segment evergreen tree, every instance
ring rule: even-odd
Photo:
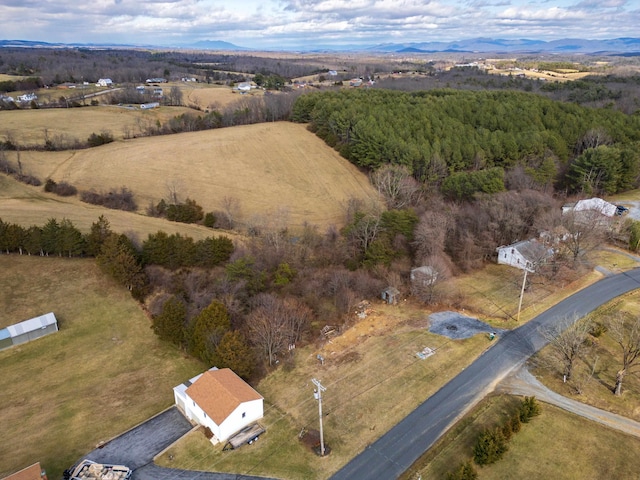
[[[242,334],[236,330],[229,330],[223,335],[213,356],[213,364],[220,368],[230,368],[238,375],[246,379],[251,373],[253,369],[254,361],[253,353]]]
[[[161,313],[153,318],[153,323],[152,327],[154,331],[161,339],[172,342],[177,345],[182,345],[185,339],[186,304],[176,296],[171,296],[163,305]]]
[[[190,353],[205,362],[211,365],[215,362],[215,358],[216,351],[225,333],[229,331],[231,327],[230,317],[226,308],[223,304],[218,301],[214,300],[211,304],[202,310],[192,321],[192,325],[189,331],[188,345]]]

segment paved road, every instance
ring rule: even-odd
[[[574,315],[581,317],[613,298],[640,287],[640,268],[605,278],[566,299],[521,327],[505,333],[491,348],[382,437],[367,447],[356,457],[332,477],[332,480],[389,480],[398,478],[462,416],[488,393],[493,390],[498,382],[547,343],[539,332],[539,327],[548,327],[558,320]]]

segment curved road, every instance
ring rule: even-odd
[[[640,268],[607,277],[569,297],[522,326],[506,333],[486,352],[383,436],[365,449],[333,476],[331,480],[388,480],[398,478],[426,451],[463,415],[493,389],[498,382],[547,343],[538,330],[553,325],[556,320],[574,315],[579,318],[616,297],[640,287]]]

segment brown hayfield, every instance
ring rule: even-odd
[[[176,189],[182,202],[188,197],[195,200],[207,211],[221,210],[225,198],[237,199],[240,206],[240,221],[263,225],[273,220],[278,212],[278,221],[293,227],[311,224],[324,228],[343,223],[346,202],[353,196],[367,202],[378,202],[378,196],[365,175],[302,125],[285,122],[276,122],[199,132],[135,139],[80,151],[54,152],[22,151],[20,155],[23,171],[42,179],[51,178],[57,181],[66,181],[81,190],[105,191],[125,187],[133,190],[141,212],[149,205],[169,196],[170,189]],[[33,205],[33,200],[15,199],[11,205],[3,201],[4,210],[20,208],[26,213]],[[6,155],[15,163],[16,152],[10,152]]]
[[[91,133],[99,134],[104,131],[110,132],[115,139],[122,139],[126,129],[133,135],[138,135],[141,129],[148,125],[155,125],[158,120],[162,123],[176,116],[189,112],[198,113],[185,107],[163,107],[147,110],[131,109],[115,106],[95,106],[91,107],[64,109],[29,109],[9,111],[0,111],[0,140],[6,140],[9,134],[18,145],[45,145],[45,131],[51,140],[61,137],[68,139],[74,139],[85,142]]]
[[[35,187],[24,185],[4,175],[0,175],[0,219],[5,222],[19,224],[26,227],[33,225],[41,226],[49,219],[54,218],[58,220],[68,219],[80,230],[84,233],[88,233],[92,224],[102,215],[106,216],[112,230],[118,233],[125,233],[135,240],[142,241],[150,234],[163,231],[169,234],[178,234],[185,235],[198,240],[213,236],[224,235],[234,239],[239,238],[237,234],[228,231],[214,230],[198,225],[173,222],[140,214],[104,208],[81,202],[77,197],[68,197],[64,198],[43,192],[42,187]]]
[[[175,83],[179,87],[183,94],[183,104],[194,107],[205,111],[223,108],[242,97],[230,87],[224,86],[195,83]],[[253,90],[251,95],[261,95],[264,93],[260,90]]]

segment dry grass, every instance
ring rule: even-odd
[[[106,190],[125,186],[133,191],[141,209],[169,196],[169,187],[175,187],[183,201],[187,196],[195,200],[207,211],[221,210],[224,197],[230,197],[239,200],[242,221],[269,222],[276,211],[285,212],[290,226],[299,227],[306,223],[318,225],[323,228],[333,224],[343,224],[346,201],[352,196],[368,202],[376,201],[377,195],[366,176],[302,125],[285,122],[277,122],[191,133],[137,139],[74,152],[20,152],[24,171],[43,179],[49,177],[57,181],[67,181],[81,190]],[[9,152],[8,157],[15,163],[15,152]]]
[[[578,401],[640,421],[640,377],[631,373],[626,375],[623,384],[623,395],[615,396],[612,392],[615,382],[617,372],[621,367],[621,347],[616,343],[605,333],[596,339],[596,344],[593,351],[579,359],[575,366],[574,378],[581,382],[584,378],[588,376],[595,362],[595,371],[593,377],[583,387],[583,393],[579,395],[571,382],[563,383],[561,372],[553,361],[551,347],[547,347],[537,354],[530,362],[536,367],[533,371],[538,379],[548,387],[561,394]],[[640,291],[636,290],[613,301],[622,311],[626,311],[635,315],[640,315]],[[608,306],[604,306],[601,310],[607,310]],[[599,317],[597,315],[593,318],[597,321]]]
[[[508,451],[502,459],[493,465],[483,467],[475,466],[481,480],[504,479],[572,479],[597,480],[604,478],[636,478],[640,463],[640,456],[633,453],[640,451],[640,440],[589,421],[547,404],[542,404],[542,414],[524,426],[510,441]],[[508,396],[492,396],[485,399],[462,420],[401,479],[412,480],[418,477],[439,479],[443,478],[459,464],[471,458],[473,446],[479,433],[500,423],[515,406],[520,399]]]
[[[159,231],[163,231],[169,234],[179,233],[198,240],[213,236],[226,235],[233,239],[240,238],[232,232],[212,230],[202,226],[172,222],[166,220],[118,210],[109,209],[84,203],[75,197],[59,197],[52,194],[44,193],[42,189],[25,185],[0,174],[0,200],[2,207],[0,218],[5,222],[19,224],[26,227],[33,225],[43,226],[50,218],[62,219],[67,217],[75,226],[84,233],[88,233],[92,224],[103,214],[110,223],[111,229],[118,233],[125,233],[138,242],[144,241],[148,235]]]
[[[51,311],[56,313],[61,331],[32,342],[0,352],[0,383],[2,439],[0,443],[0,477],[40,460],[51,478],[61,478],[62,472],[98,444],[126,430],[172,404],[172,387],[204,369],[199,363],[181,356],[175,348],[159,341],[152,333],[148,319],[127,291],[116,286],[101,274],[92,260],[48,258],[0,255],[0,309],[3,323],[13,323]]]
[[[201,434],[194,434],[175,445],[159,460],[161,464],[199,469],[273,476],[290,479],[314,479],[327,478],[356,454],[394,425],[472,361],[490,344],[487,338],[481,335],[462,341],[454,341],[426,332],[427,311],[408,305],[397,307],[377,305],[368,317],[329,342],[296,350],[292,365],[285,365],[267,376],[257,387],[266,399],[266,413],[264,421],[267,431],[257,445],[222,454],[220,446],[214,447],[204,441]],[[331,449],[331,454],[321,460],[300,443],[297,436],[303,427],[318,429],[318,412],[311,381],[314,377],[320,379],[327,390],[323,396],[325,441]],[[426,346],[436,349],[436,354],[423,361],[414,355]],[[317,360],[318,353],[324,357],[324,366]]]
[[[448,281],[446,288],[452,292],[461,292],[462,313],[468,309],[470,315],[475,315],[480,319],[500,328],[514,328],[518,326],[516,320],[524,273],[520,270],[509,266],[494,264],[487,264],[483,269],[470,274],[456,277]],[[570,283],[555,284],[545,280],[541,276],[531,275],[527,277],[529,286],[525,292],[520,315],[520,324],[530,320],[553,305],[574,293],[602,278],[602,274],[594,271]]]
[[[183,94],[183,103],[189,106],[193,106],[199,109],[208,110],[221,109],[241,98],[241,96],[230,87],[225,86],[209,85],[197,83],[182,83],[177,85],[181,90]],[[251,95],[263,95],[262,90],[253,90]]]
[[[0,111],[0,140],[5,140],[10,136],[17,145],[45,145],[45,130],[50,140],[55,141],[60,138],[85,142],[92,133],[100,134],[104,131],[110,132],[115,139],[123,139],[127,130],[129,136],[139,135],[141,130],[150,125],[155,125],[157,121],[163,123],[174,117],[188,112],[199,113],[184,107],[162,107],[155,109],[142,110],[138,109],[132,110],[116,106],[93,106],[89,107],[65,109],[61,108],[49,109],[29,109],[10,111]]]

